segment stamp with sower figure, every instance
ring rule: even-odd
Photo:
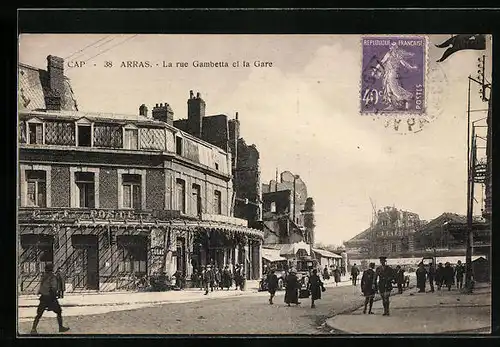
[[[361,95],[361,114],[366,115],[425,115],[426,110],[425,89],[426,57],[427,42],[425,36],[367,36],[362,38],[362,58]]]

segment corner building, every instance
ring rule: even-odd
[[[172,108],[167,104],[154,107],[151,117],[143,104],[139,109],[139,115],[124,115],[80,112],[68,80],[64,75],[62,59],[49,56],[47,72],[25,65],[19,65],[18,144],[19,153],[18,180],[18,284],[20,293],[35,293],[46,263],[51,262],[65,274],[67,291],[106,291],[131,289],[135,277],[165,273],[171,277],[178,269],[189,280],[193,270],[209,263],[221,266],[245,262],[249,254],[259,255],[252,258],[254,268],[260,268],[262,231],[248,227],[248,220],[232,217],[233,185],[229,152],[174,127]]]

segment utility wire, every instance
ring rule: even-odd
[[[79,50],[74,52],[70,55],[64,58],[64,60],[66,60],[72,57],[76,54],[77,55],[81,53],[85,50],[98,43],[104,40],[110,36],[111,35],[108,35],[90,44]],[[99,47],[98,45],[96,48]]]
[[[87,62],[92,59],[103,54],[112,49],[136,37],[139,34],[136,34],[132,36],[127,38],[119,43],[114,45],[103,51],[91,57],[84,61]]]

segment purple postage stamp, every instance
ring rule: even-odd
[[[379,114],[396,115],[425,115],[425,83],[427,43],[425,36],[364,36],[362,40],[362,69],[361,92],[361,113],[367,115]]]

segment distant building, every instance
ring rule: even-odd
[[[264,244],[288,244],[303,241],[309,244],[314,244],[314,231],[315,227],[314,214],[314,202],[312,198],[308,197],[306,185],[299,176],[295,175],[288,171],[286,171],[280,174],[280,181],[271,180],[269,184],[263,184],[262,187],[264,238]]]
[[[401,257],[413,254],[415,250],[415,244],[414,239],[415,233],[421,226],[422,222],[417,214],[412,212],[400,210],[394,207],[387,207],[378,211],[372,226],[344,243],[347,253],[351,259],[362,258],[366,257],[373,258],[383,255],[389,257]]]

